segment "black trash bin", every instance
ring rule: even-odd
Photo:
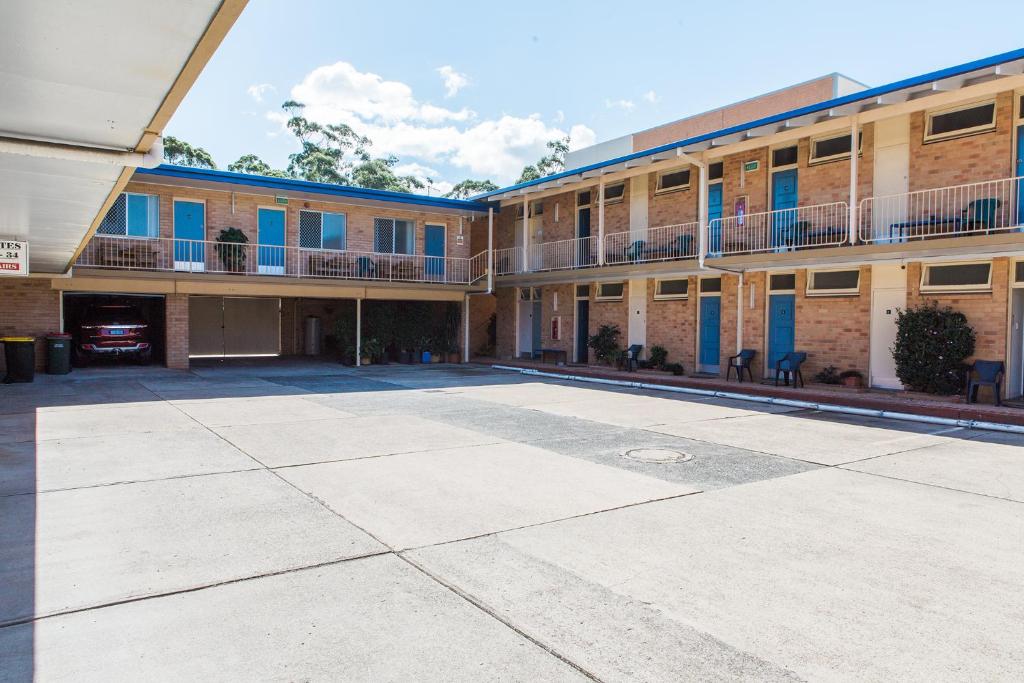
[[[47,374],[59,375],[68,374],[71,370],[71,334],[56,333],[47,335]]]
[[[35,370],[35,340],[31,337],[19,337],[12,336],[0,338],[4,346],[6,366],[6,374],[3,380],[4,383],[26,382],[33,382]]]

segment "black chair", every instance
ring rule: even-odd
[[[802,388],[804,384],[801,368],[802,363],[806,360],[807,354],[804,352],[787,352],[785,356],[777,361],[775,365],[775,386],[778,386],[780,374],[784,377],[785,386],[789,386],[790,376],[792,375],[794,389],[797,385],[797,380]]]
[[[630,346],[620,354],[619,365],[620,369],[624,366],[627,371],[632,371],[639,367],[639,357],[642,350],[643,346],[639,344],[635,344]]]
[[[743,349],[740,353],[729,358],[729,364],[727,370],[727,382],[733,369],[737,372],[738,381],[742,384],[743,378],[743,372],[745,369],[751,382],[753,379],[751,368],[751,363],[757,352],[751,349]]]
[[[1003,361],[995,361],[977,360],[970,367],[967,394],[967,403],[976,403],[979,386],[989,386],[993,388],[994,396],[994,405],[1001,406],[1001,386],[1003,377],[1005,373],[1005,367]]]

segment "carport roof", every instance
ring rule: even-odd
[[[488,205],[479,202],[388,191],[293,179],[164,164],[154,169],[138,168],[132,179],[141,182],[164,182],[171,180],[173,184],[227,185],[224,189],[239,188],[239,191],[258,189],[267,194],[272,192],[286,196],[342,198],[368,204],[400,204],[441,209],[455,213],[487,213]]]

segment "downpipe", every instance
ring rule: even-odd
[[[528,368],[494,364],[493,369],[517,372],[524,375],[621,387],[736,400],[762,404],[799,408],[831,413],[888,419],[926,424],[1020,434],[1024,434],[1024,426],[977,420],[965,420],[913,414],[895,411],[861,408],[793,399],[751,395],[742,393],[619,380],[550,372]]]

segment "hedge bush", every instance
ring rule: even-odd
[[[932,302],[898,312],[896,342],[892,349],[898,378],[909,389],[928,393],[949,395],[959,393],[963,387],[964,360],[974,354],[976,337],[964,314],[948,306],[940,308],[937,302]]]
[[[601,325],[596,334],[591,336],[588,341],[588,345],[594,350],[596,358],[600,361],[609,364],[614,363],[621,351],[619,340],[621,333],[617,325]]]

